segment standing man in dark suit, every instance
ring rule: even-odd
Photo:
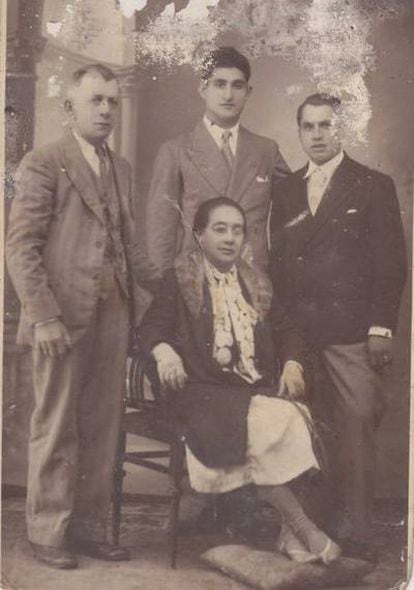
[[[248,60],[233,47],[222,47],[205,56],[202,64],[199,93],[205,104],[205,115],[193,130],[163,144],[155,161],[147,205],[148,209],[147,223],[148,249],[151,260],[161,272],[171,268],[177,254],[192,245],[192,223],[195,212],[202,202],[220,196],[226,196],[239,203],[246,213],[248,238],[256,263],[264,267],[267,262],[266,226],[273,185],[288,173],[288,168],[275,142],[251,132],[240,124],[240,117],[253,88],[249,85],[250,67]]]
[[[133,278],[139,271],[134,245],[135,229],[129,165],[110,150],[106,141],[115,124],[119,97],[118,83],[112,71],[99,64],[90,64],[73,73],[65,106],[70,118],[71,130],[61,140],[29,152],[20,164],[17,193],[12,205],[7,242],[8,269],[21,303],[21,314],[17,342],[33,346],[35,404],[30,427],[27,496],[27,521],[28,537],[36,558],[52,567],[73,568],[77,566],[75,552],[102,559],[119,561],[128,558],[126,551],[105,542],[105,523],[111,495],[114,462],[122,409],[123,387],[130,324],[137,324],[144,293]],[[129,314],[134,307],[136,318]]]
[[[309,164],[280,183],[273,203],[270,223],[272,276],[275,289],[290,312],[306,332],[310,346],[319,357],[329,383],[328,395],[322,399],[323,388],[317,387],[312,401],[325,415],[334,430],[336,442],[333,458],[333,488],[338,509],[337,534],[344,549],[362,556],[369,549],[370,515],[374,489],[375,461],[375,433],[385,407],[381,391],[381,371],[392,362],[392,338],[396,328],[399,304],[406,273],[406,255],[399,206],[393,181],[390,177],[359,164],[344,153],[341,146],[344,124],[340,100],[331,96],[316,94],[307,98],[298,110],[297,119],[302,146],[309,159]]]

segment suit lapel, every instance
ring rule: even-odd
[[[357,175],[355,174],[351,159],[345,155],[343,160],[336,170],[332,177],[325,194],[312,221],[311,227],[303,246],[319,238],[334,217],[335,213],[349,196],[358,180]],[[306,182],[304,179],[305,193],[306,197]]]
[[[229,195],[234,201],[239,201],[245,193],[249,186],[256,176],[261,162],[261,153],[258,149],[254,137],[250,132],[241,126],[239,131],[235,163],[235,167],[229,189]]]
[[[92,212],[104,223],[104,214],[102,204],[100,200],[95,182],[94,183],[93,172],[82,154],[79,144],[71,133],[62,146],[62,159],[67,174],[79,193],[81,197]]]
[[[188,146],[188,156],[200,174],[210,186],[214,189],[218,196],[227,194],[230,174],[228,166],[216,143],[206,128],[204,122],[201,121],[194,130],[192,136],[192,140]]]

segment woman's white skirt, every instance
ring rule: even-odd
[[[261,395],[254,395],[251,400],[247,420],[248,435],[246,461],[243,465],[231,466],[227,468],[208,468],[200,462],[186,444],[186,457],[191,487],[200,493],[223,493],[251,483],[259,485],[277,485],[286,483],[312,468],[320,469],[312,448],[310,434],[304,419],[294,404],[279,398],[273,398]]]

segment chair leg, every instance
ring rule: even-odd
[[[117,451],[116,460],[114,471],[113,492],[112,530],[113,541],[114,545],[119,545],[121,517],[122,496],[123,480],[125,473],[123,466],[123,460],[126,449],[126,432],[121,432],[120,434]]]
[[[182,492],[181,483],[184,470],[184,444],[178,440],[173,442],[171,446],[170,469],[170,503],[169,524],[168,529],[169,533],[170,555],[170,559],[171,567],[175,570],[178,550],[178,527],[179,509]]]

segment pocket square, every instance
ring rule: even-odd
[[[261,183],[267,183],[271,180],[270,179],[268,175],[264,176],[257,176],[256,178],[256,182]]]
[[[350,209],[346,211],[347,214],[351,214],[356,213],[359,211],[356,209]]]

